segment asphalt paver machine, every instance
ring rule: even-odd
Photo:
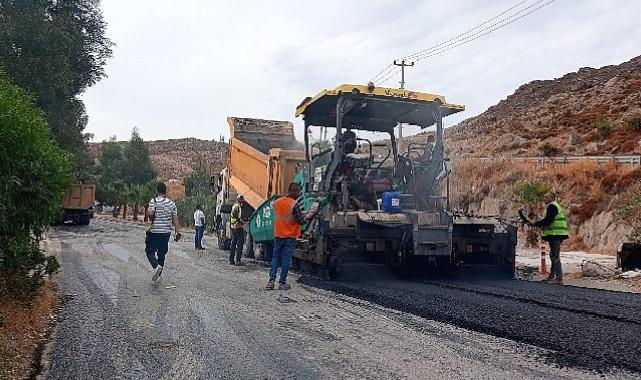
[[[443,118],[466,109],[463,105],[448,103],[444,96],[399,89],[346,84],[305,99],[296,109],[296,116],[303,116],[305,127],[305,153],[307,164],[295,179],[304,187],[301,201],[305,209],[319,206],[320,212],[304,229],[293,254],[295,265],[310,267],[328,279],[346,274],[366,276],[382,269],[411,274],[449,273],[465,266],[474,266],[482,271],[512,276],[514,272],[516,230],[514,226],[492,218],[473,218],[457,216],[449,207],[449,165],[444,156],[443,141]],[[424,128],[436,126],[434,135],[420,134],[400,144],[393,131],[400,122]],[[264,228],[272,210],[269,201],[257,209],[250,228],[253,232],[261,230],[256,225],[256,215]],[[312,141],[307,131],[316,127],[333,129],[333,141]],[[386,141],[372,141],[365,136],[373,133],[384,133]]]

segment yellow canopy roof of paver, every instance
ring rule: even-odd
[[[432,111],[436,102],[440,102],[441,108],[441,113],[443,117],[465,110],[465,105],[447,103],[444,96],[427,93],[423,93],[405,89],[398,89],[379,87],[370,88],[364,85],[343,84],[331,90],[325,89],[314,96],[306,98],[296,109],[296,116],[303,115],[306,121],[311,125],[335,127],[337,98],[342,94],[346,94],[352,99],[357,99],[346,110],[344,117],[344,126],[356,125],[361,129],[380,131],[387,131],[400,122],[426,127],[434,124],[436,120]]]

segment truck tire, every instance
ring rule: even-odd
[[[227,238],[224,233],[219,230],[216,234],[217,238],[217,244],[219,249],[224,250],[229,250],[231,245],[231,239]]]
[[[79,225],[89,225],[90,223],[90,215],[81,215],[79,218]]]

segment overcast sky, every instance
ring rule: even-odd
[[[90,117],[87,132],[94,133],[96,142],[113,135],[126,140],[136,125],[146,140],[188,137],[217,140],[220,134],[228,136],[227,116],[289,120],[295,123],[298,137],[302,135],[302,120],[294,118],[294,110],[303,98],[342,83],[365,83],[395,58],[407,55],[447,40],[521,2],[516,0],[382,1],[375,0],[273,1],[253,1],[157,0],[153,1],[103,0],[102,9],[108,25],[107,35],[117,45],[106,67],[108,77],[88,90],[83,96]],[[445,120],[448,126],[480,113],[513,92],[521,84],[537,79],[551,79],[586,66],[596,67],[620,63],[641,54],[641,0],[559,0],[528,16],[477,40],[434,57],[423,60],[407,70],[406,88],[445,95],[450,102],[465,104],[468,110]],[[385,85],[398,88],[399,76]],[[537,1],[528,0],[521,8]]]

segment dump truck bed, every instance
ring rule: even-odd
[[[288,185],[296,175],[298,165],[305,163],[305,157],[301,142],[296,141],[292,122],[245,118],[229,117],[228,122],[230,129],[230,153],[228,165],[229,171],[229,184],[239,195],[243,195],[248,204],[255,208],[272,195],[285,193]]]
[[[62,200],[62,209],[87,210],[91,208],[95,199],[95,192],[96,188],[94,184],[77,184],[72,186],[70,190],[66,193]]]

